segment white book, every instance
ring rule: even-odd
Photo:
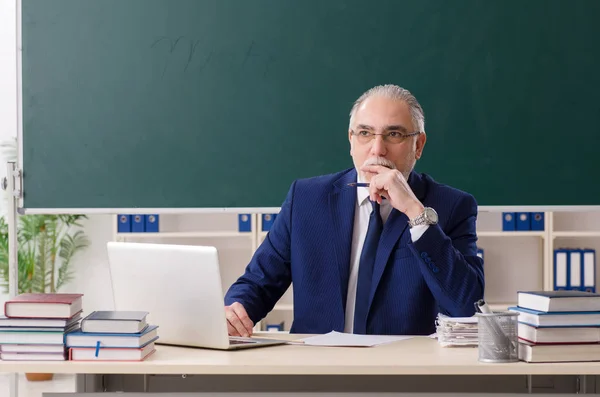
[[[0,344],[49,344],[62,345],[64,341],[64,332],[22,332],[19,331],[15,332],[0,332]]]
[[[66,319],[54,318],[9,318],[3,315],[0,315],[0,327],[54,327],[67,328],[81,319],[81,313],[79,313],[74,316],[70,318]]]
[[[586,312],[600,311],[600,295],[595,293],[572,290],[560,290],[556,291],[518,291],[517,306],[529,309],[546,312]]]
[[[150,343],[141,348],[101,348],[97,349],[93,348],[73,348],[69,349],[69,359],[73,361],[140,361],[144,359],[155,351],[155,347],[154,343]]]
[[[600,328],[596,327],[554,327],[538,328],[522,323],[518,323],[518,338],[523,339],[529,342],[538,344],[545,343],[549,344],[556,343],[596,343],[600,342]]]
[[[524,342],[519,342],[518,355],[520,360],[528,362],[577,362],[600,361],[600,344],[562,344],[540,345],[536,345]]]
[[[142,333],[134,334],[113,334],[93,333],[75,332],[67,334],[66,339],[66,343],[67,347],[96,347],[99,342],[101,347],[111,347],[115,348],[120,347],[137,348],[146,344],[158,338],[157,329],[158,327],[154,325],[149,325]]]
[[[66,357],[64,352],[60,353],[31,353],[9,352],[0,352],[0,359],[7,361],[65,361]]]
[[[572,326],[577,326],[600,327],[600,312],[544,312],[523,308],[513,306],[508,308],[509,311],[517,312],[519,313],[518,322],[528,324],[537,327],[549,327]]]
[[[12,352],[19,353],[65,353],[65,348],[64,344],[48,345],[44,345],[36,344],[32,345],[22,344],[4,344],[0,346],[0,351],[4,353]]]

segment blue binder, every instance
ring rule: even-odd
[[[568,256],[569,257],[568,264],[568,290],[583,291],[583,259],[582,250],[578,249],[568,249]]]
[[[583,267],[582,271],[583,285],[583,290],[589,292],[596,293],[596,260],[595,249],[582,249],[582,261]]]
[[[120,233],[126,233],[131,232],[131,215],[125,214],[118,214],[117,217],[118,224],[117,228],[117,232]]]
[[[544,229],[544,213],[542,212],[532,212],[534,213],[530,213],[531,226],[531,230],[536,231],[543,231]]]
[[[159,215],[157,214],[149,214],[145,215],[145,232],[159,232]]]
[[[238,217],[238,228],[239,232],[250,232],[252,228],[251,225],[251,218],[250,214],[239,214]]]
[[[145,226],[144,215],[140,214],[133,214],[132,217],[132,227],[131,231],[134,233],[140,233],[145,231]]]
[[[261,220],[262,218],[262,231],[264,232],[268,232],[272,226],[274,222],[277,215],[278,214],[263,214]]]
[[[516,215],[516,230],[519,231],[527,231],[531,230],[531,220],[530,213],[526,212],[518,212]]]
[[[554,249],[553,277],[553,290],[565,290],[570,289],[569,266],[569,250],[565,249]]]
[[[516,230],[516,226],[515,213],[513,212],[503,212],[502,215],[502,230],[505,231],[514,231]]]

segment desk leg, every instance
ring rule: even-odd
[[[19,374],[17,373],[11,373],[9,376],[9,385],[10,397],[18,397],[18,386]]]
[[[81,393],[104,392],[106,391],[103,385],[103,381],[104,375],[88,374],[76,374],[76,392]]]
[[[527,375],[527,379],[526,377],[527,383],[527,389],[529,394],[533,393],[532,392],[532,375]]]
[[[579,375],[577,379],[577,389],[576,393],[579,394],[586,394],[587,392],[587,379],[586,375]]]
[[[146,392],[148,391],[148,376],[149,375],[145,374],[143,376],[143,391]]]

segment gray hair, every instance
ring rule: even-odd
[[[415,128],[420,132],[424,132],[425,125],[424,112],[421,106],[415,97],[408,90],[396,85],[388,84],[374,87],[362,94],[354,103],[350,113],[350,128],[352,128],[353,121],[356,111],[367,98],[378,95],[391,99],[403,101],[409,106],[413,124],[413,128]]]

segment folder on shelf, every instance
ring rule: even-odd
[[[131,215],[123,214],[118,214],[117,217],[118,224],[117,227],[117,232],[120,233],[126,233],[131,232]]]
[[[513,212],[503,212],[502,215],[502,230],[505,231],[514,231],[516,230],[516,226],[515,213]]]
[[[250,214],[239,214],[238,217],[238,228],[239,232],[250,232],[251,230],[251,218]]]
[[[159,215],[157,214],[147,214],[149,215],[145,215],[145,231],[148,232],[159,232]]]
[[[531,220],[530,213],[526,212],[520,212],[516,214],[516,230],[519,231],[527,231],[531,230]]]
[[[583,275],[583,290],[594,293],[596,292],[595,286],[596,282],[595,261],[595,249],[582,249]]]
[[[544,213],[542,212],[534,212],[530,214],[531,230],[536,231],[544,231]]]
[[[568,289],[573,290],[582,290],[582,254],[581,250],[575,249],[570,249],[569,252],[569,259],[568,264],[569,270],[568,285]]]
[[[569,261],[568,251],[564,249],[554,249],[554,268],[553,266],[554,273],[554,290],[566,290],[568,287],[568,259]]]
[[[133,215],[132,216],[131,227],[131,231],[134,233],[138,233],[146,231],[145,230],[145,228],[144,215],[139,214],[135,214]]]
[[[278,214],[262,214],[262,216],[261,220],[262,226],[261,228],[263,232],[268,232],[272,226],[274,222],[277,215]]]

